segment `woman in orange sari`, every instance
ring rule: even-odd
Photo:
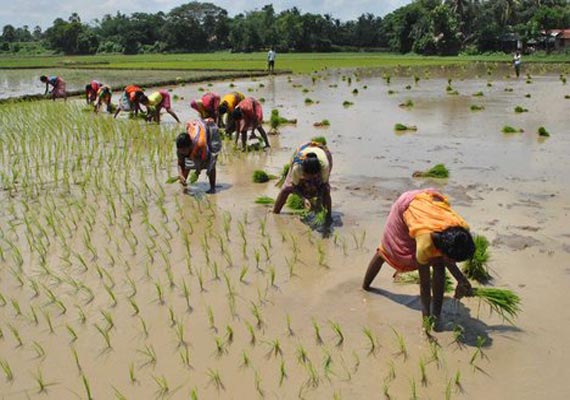
[[[363,283],[363,289],[367,290],[385,262],[396,269],[397,273],[418,270],[420,281],[420,292],[423,318],[433,317],[436,323],[440,318],[443,301],[446,268],[458,282],[455,294],[456,298],[472,295],[472,287],[467,279],[455,263],[471,259],[476,249],[467,224],[462,217],[452,210],[446,197],[432,188],[404,192],[393,205],[387,219],[380,245],[369,264]],[[433,280],[430,272],[430,266],[433,267]]]

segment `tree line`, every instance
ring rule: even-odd
[[[37,25],[31,32],[28,26],[18,27],[7,25],[3,27],[0,39],[0,50],[17,52],[21,43],[35,42],[57,53],[70,54],[120,53],[128,54],[174,52],[205,52],[223,50],[242,52],[258,51],[273,47],[279,52],[324,52],[369,49],[382,49],[403,53],[413,52],[428,55],[455,55],[463,51],[478,53],[503,50],[504,37],[515,37],[523,43],[535,40],[545,30],[570,27],[570,6],[567,0],[415,0],[382,17],[367,12],[354,20],[342,21],[329,14],[303,13],[295,7],[277,13],[271,5],[229,17],[227,10],[207,2],[190,2],[172,9],[168,12],[107,15],[88,24],[83,22],[78,14],[74,12],[68,19],[58,18],[44,31]]]

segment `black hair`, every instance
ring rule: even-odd
[[[434,232],[432,237],[435,247],[441,251],[442,253],[455,261],[459,262],[467,260],[473,257],[475,250],[475,245],[472,237],[469,231],[462,227],[450,227],[441,232]]]
[[[227,112],[228,108],[228,106],[226,102],[225,101],[221,103],[219,107],[219,113],[221,114],[225,114]]]
[[[141,103],[144,104],[148,103],[148,97],[142,92],[136,92],[135,97],[136,100]]]
[[[232,113],[232,117],[234,120],[238,120],[242,118],[243,114],[241,110],[239,108],[235,108]]]
[[[91,84],[87,84],[85,87],[85,90],[88,91],[92,91],[92,89]]]
[[[318,159],[316,154],[311,152],[311,153],[306,154],[305,158],[303,159],[302,164],[303,172],[307,173],[308,174],[315,174],[321,171],[321,165],[319,160]]]
[[[47,76],[43,75],[40,76],[40,81],[45,82],[48,80]]]
[[[192,141],[188,133],[184,132],[178,135],[176,139],[176,145],[177,149],[186,148],[191,147],[192,143]]]

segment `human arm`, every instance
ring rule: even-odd
[[[275,202],[273,210],[273,213],[278,214],[279,214],[285,203],[289,195],[293,193],[294,191],[294,187],[292,186],[285,186],[280,192]]]
[[[185,166],[185,161],[184,157],[178,157],[178,165],[179,181],[183,186],[187,186],[187,179],[189,172],[189,171]]]
[[[461,271],[455,263],[447,263],[446,266],[451,275],[457,280],[458,284],[455,291],[454,297],[459,299],[465,296],[473,296],[473,289],[469,281]]]
[[[45,89],[44,96],[48,94],[49,88],[49,82],[46,82],[45,85]]]

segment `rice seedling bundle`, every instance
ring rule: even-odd
[[[284,183],[288,174],[290,168],[290,164],[288,163],[283,166],[283,167],[280,178],[279,179],[275,186],[278,187],[282,187],[282,186]]]
[[[275,200],[273,198],[266,196],[259,196],[255,201],[256,205],[257,204],[267,205],[274,204]]]
[[[508,125],[506,125],[502,128],[502,132],[507,134],[514,133],[520,133],[525,131],[521,128],[518,128],[518,129]]]
[[[463,271],[469,279],[475,280],[479,282],[486,282],[490,280],[491,276],[488,271],[487,264],[490,258],[490,255],[488,250],[489,242],[485,236],[481,235],[476,235],[474,238],[475,248],[475,252],[472,258],[463,264]]]
[[[550,134],[542,125],[538,130],[538,135],[542,137],[549,137],[550,135]]]
[[[449,171],[447,168],[444,164],[436,164],[435,166],[426,171],[418,171],[414,172],[413,177],[425,177],[442,179],[450,177],[449,176]]]
[[[287,200],[287,207],[293,210],[303,210],[305,207],[305,203],[303,198],[298,195],[294,193],[290,195],[289,196]]]
[[[405,125],[400,123],[396,123],[394,127],[394,130],[397,131],[416,131],[417,129],[417,127],[413,125]]]
[[[327,145],[327,141],[325,137],[321,136],[317,136],[312,138],[311,137],[311,141],[322,145],[325,146]]]
[[[306,105],[310,105],[314,103],[314,102],[315,101],[310,98],[305,98],[305,101],[304,101]]]
[[[513,323],[513,321],[521,310],[520,306],[521,300],[517,294],[508,289],[488,288],[474,288],[473,291],[474,296],[478,298],[489,306],[491,311],[496,313],[509,323]]]
[[[269,181],[270,179],[270,177],[265,171],[261,170],[255,170],[253,174],[252,179],[254,183],[264,183]]]
[[[355,103],[348,101],[344,101],[342,105],[345,107],[349,107],[353,105]]]
[[[475,105],[475,104],[470,106],[471,111],[480,111],[485,109],[485,107],[480,105]]]
[[[521,106],[516,106],[514,109],[515,113],[521,113],[528,112],[528,109],[524,108]]]
[[[330,121],[327,119],[323,119],[323,120],[319,122],[316,122],[312,125],[315,127],[326,127],[330,126]]]

